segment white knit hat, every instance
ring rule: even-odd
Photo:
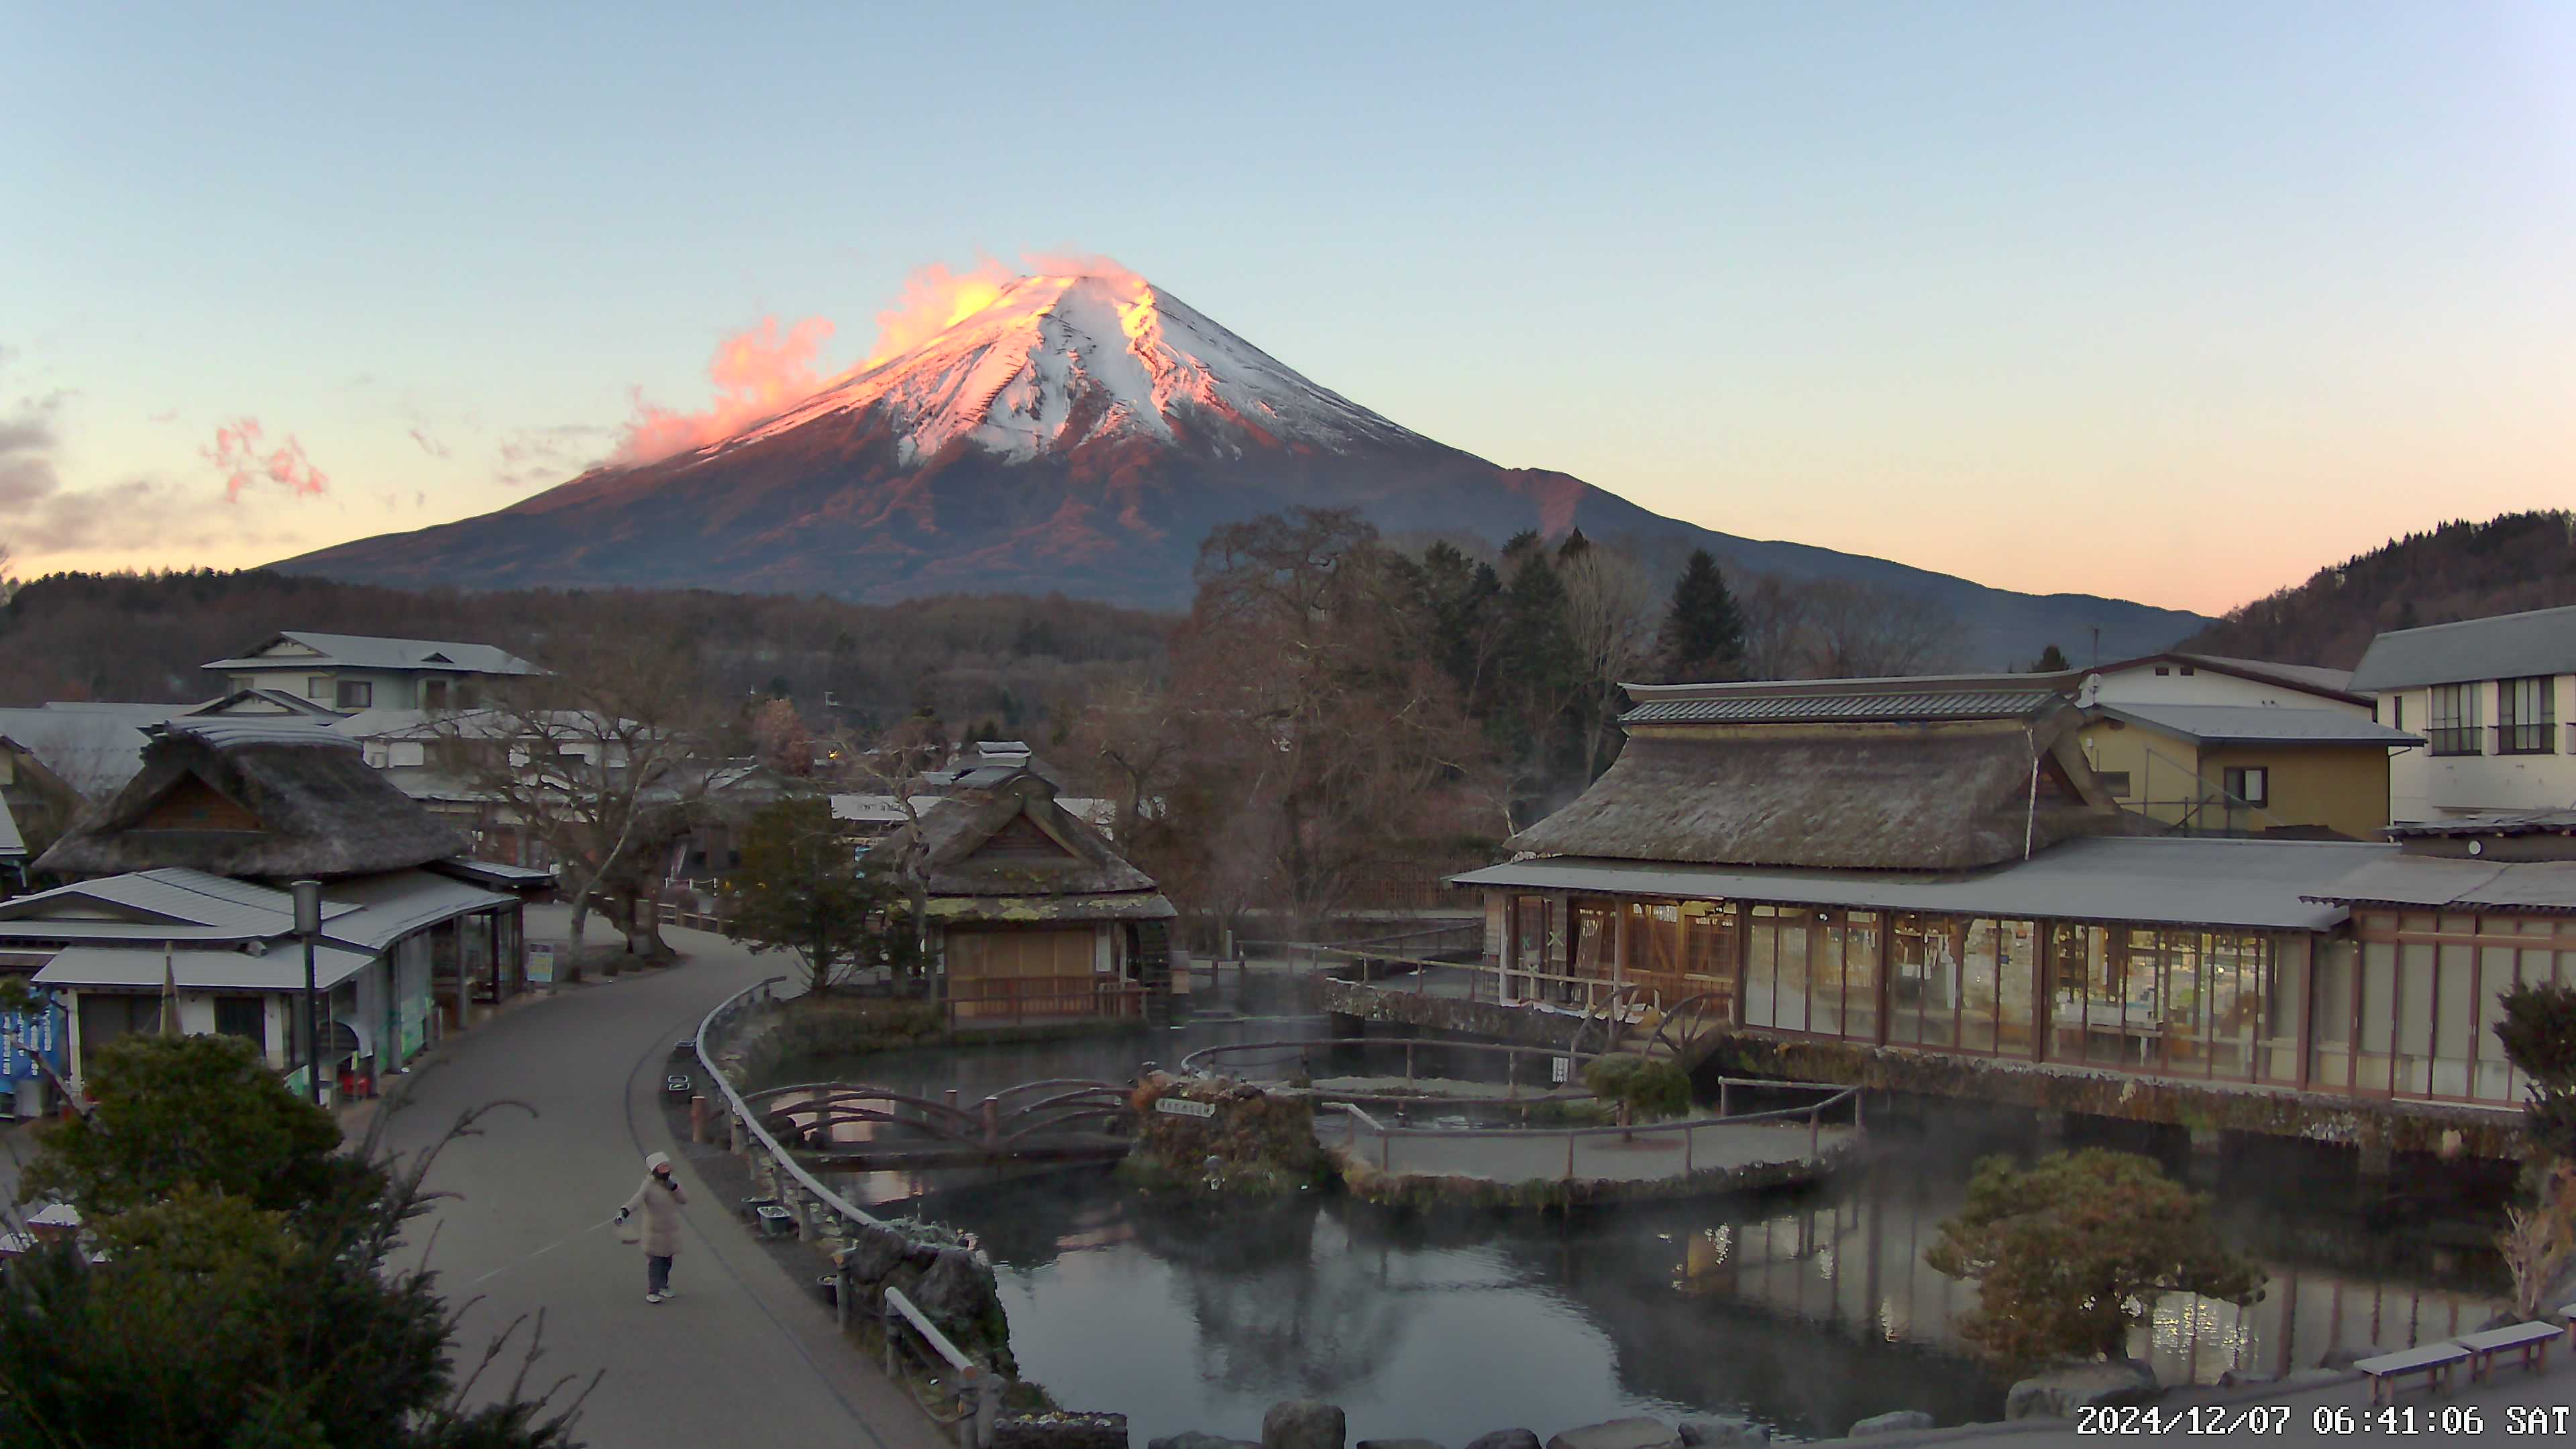
[[[658,1150],[649,1154],[645,1160],[645,1165],[648,1171],[653,1171],[671,1164],[671,1160],[667,1154]]]

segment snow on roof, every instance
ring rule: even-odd
[[[144,731],[185,713],[194,706],[130,703],[52,702],[37,708],[0,708],[0,733],[12,738],[49,769],[86,794],[99,798],[111,794],[140,770],[143,752],[150,740]]]
[[[398,671],[519,675],[542,672],[527,661],[489,644],[349,635],[303,631],[282,631],[245,655],[212,661],[201,667],[212,670],[321,666],[329,665]],[[266,652],[288,641],[312,652],[273,655]]]

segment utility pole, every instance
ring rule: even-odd
[[[307,878],[291,882],[296,932],[301,937],[304,961],[303,1040],[309,1099],[317,1107],[321,1102],[318,1054],[319,1044],[316,992],[316,939],[321,928],[321,881]]]

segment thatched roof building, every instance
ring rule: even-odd
[[[2121,832],[2123,817],[2084,759],[2075,732],[2084,719],[2046,675],[1936,679],[1628,687],[1639,703],[1621,721],[1631,737],[1617,763],[1581,797],[1513,838],[1510,848],[1527,854],[1708,864],[1949,873],[1989,867],[2078,836]]]
[[[1149,875],[1119,855],[1103,835],[1057,802],[1055,784],[1030,770],[997,768],[977,771],[961,780],[957,791],[922,813],[917,848],[911,828],[898,831],[875,850],[921,850],[934,918],[949,921],[1092,921],[1169,919],[1178,914]]]
[[[365,762],[357,742],[308,725],[209,717],[173,720],[148,745],[142,770],[103,809],[82,820],[35,863],[35,870],[82,877],[177,866],[235,878],[337,877],[402,869],[464,853],[469,844]]]

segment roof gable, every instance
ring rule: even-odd
[[[1117,854],[1103,836],[1055,802],[1055,787],[1043,777],[1023,769],[941,800],[922,814],[918,836],[927,856],[930,891],[935,895],[1090,895],[1155,891],[1154,879]],[[909,826],[892,837],[897,849],[911,834]]]

